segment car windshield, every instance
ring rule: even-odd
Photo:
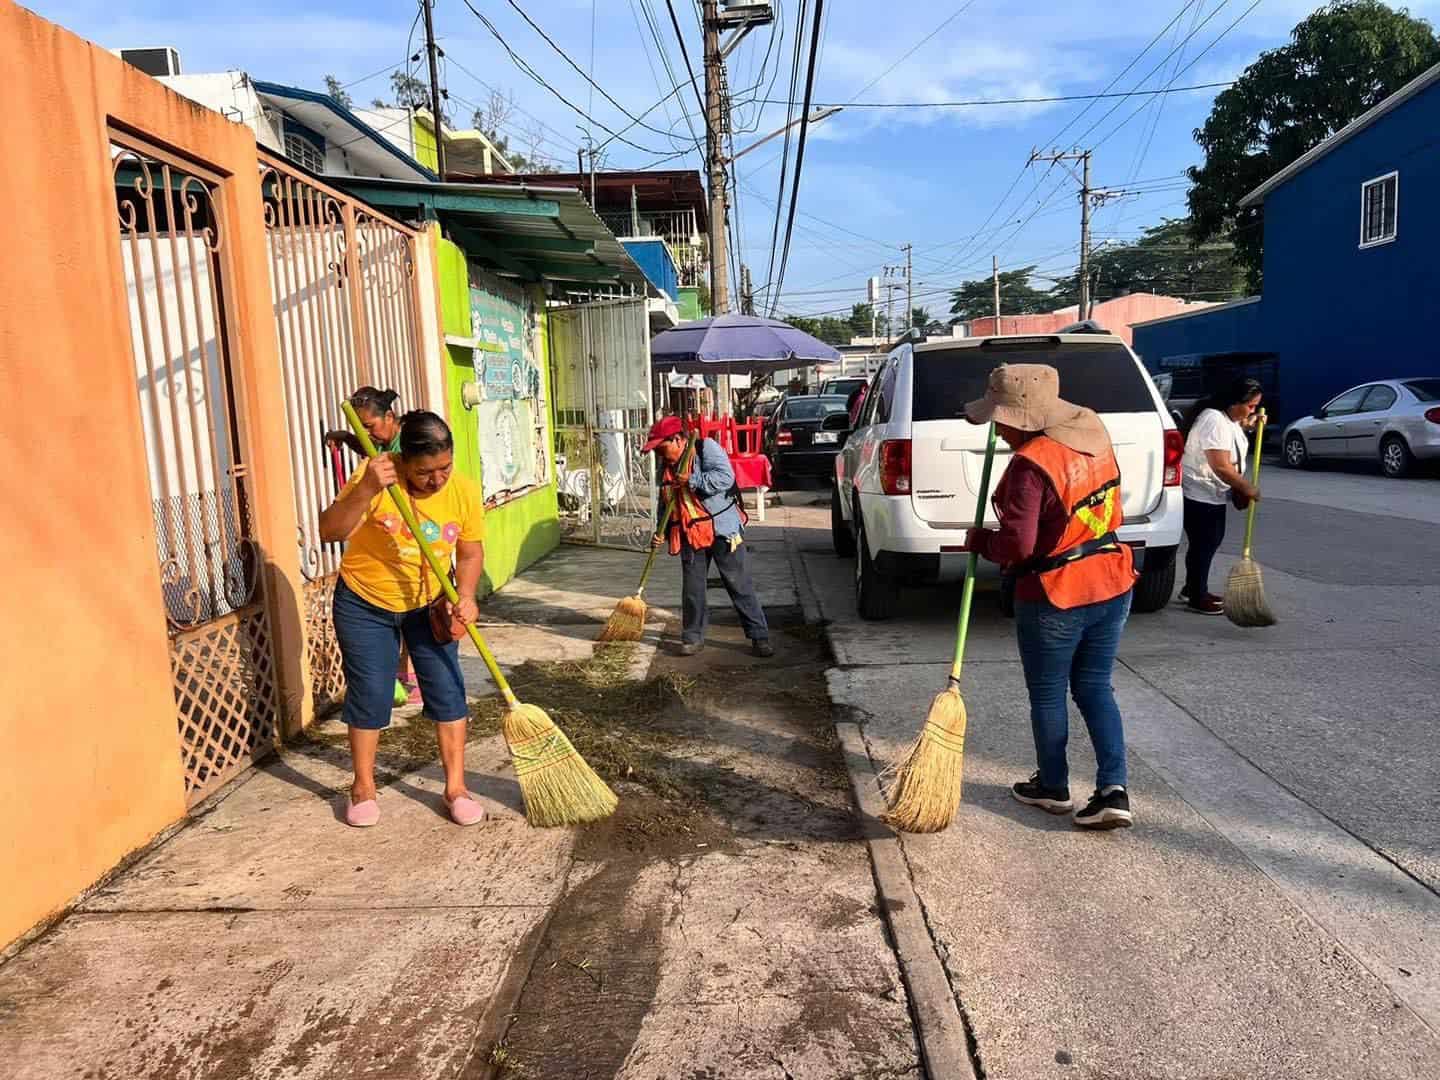
[[[990,370],[1001,364],[1042,363],[1055,367],[1059,372],[1061,398],[1102,413],[1153,412],[1156,406],[1140,369],[1123,346],[1105,342],[1067,342],[1059,345],[1033,340],[973,347],[919,351],[915,353],[912,418],[915,422],[961,418],[965,403],[983,396]]]
[[[1431,402],[1440,401],[1440,379],[1427,378],[1407,381],[1403,384],[1423,402]]]
[[[784,420],[816,420],[833,414],[846,412],[846,398],[839,396],[820,396],[792,399],[786,404],[783,416]]]
[[[847,396],[856,389],[866,384],[867,380],[862,378],[831,379],[826,385],[824,393],[836,395]]]

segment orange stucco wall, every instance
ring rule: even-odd
[[[21,8],[0,0],[0,70],[5,73],[6,122],[0,128],[0,205],[6,206],[5,257],[0,260],[0,453],[7,497],[0,662],[0,947],[62,907],[127,854],[183,815],[185,809],[174,701],[119,249],[115,196],[107,146],[107,121],[177,150],[230,177],[222,189],[222,209],[230,223],[260,214],[255,145],[249,130],[188,102],[117,58]],[[296,604],[299,583],[283,408],[262,228],[231,228],[221,263],[230,310],[242,446],[253,471],[255,534],[263,549],[288,727],[303,719],[304,677]]]

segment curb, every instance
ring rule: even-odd
[[[840,740],[855,803],[861,818],[880,909],[883,913],[900,970],[928,1080],[977,1080],[968,1033],[956,998],[926,922],[921,900],[916,893],[900,838],[879,819],[884,809],[879,778],[858,721],[843,719],[844,711],[832,702],[835,729]],[[787,541],[786,548],[806,624],[827,627],[801,554]],[[844,674],[834,668],[826,674],[828,687]]]

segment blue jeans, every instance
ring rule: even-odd
[[[371,604],[357,595],[341,578],[336,582],[332,612],[347,685],[342,720],[351,727],[376,730],[389,726],[401,640],[407,644],[423,701],[423,716],[443,724],[468,717],[469,713],[456,642],[437,642],[432,632],[426,607],[395,613]]]
[[[1097,788],[1128,783],[1123,725],[1111,682],[1114,662],[1131,603],[1130,591],[1109,601],[1062,610],[1045,601],[1016,603],[1017,640],[1031,705],[1031,721],[1041,785],[1056,788],[1067,787],[1069,778],[1066,751],[1068,736],[1067,686],[1085,720],[1097,760]]]

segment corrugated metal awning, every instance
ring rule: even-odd
[[[556,280],[599,284],[622,284],[648,288],[648,281],[630,255],[574,188],[505,184],[431,183],[352,177],[330,177],[332,184],[406,222],[439,221],[445,234],[475,260],[501,273],[526,281]]]

